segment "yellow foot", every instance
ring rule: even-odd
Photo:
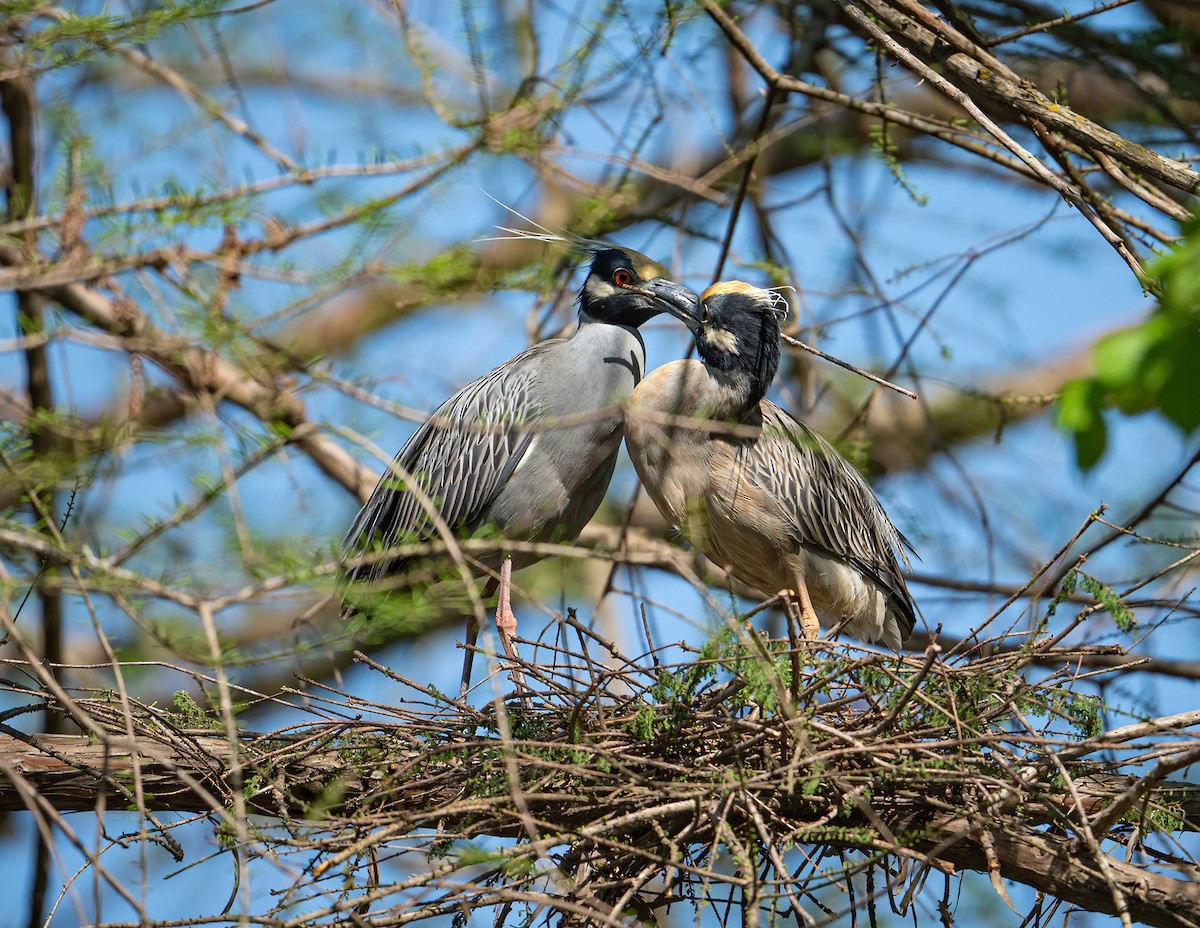
[[[817,639],[820,635],[820,623],[815,613],[810,606],[807,610],[802,608],[800,616],[801,632],[805,639]]]
[[[802,578],[797,577],[797,585],[794,591],[788,591],[795,594],[794,604],[798,613],[801,633],[804,639],[815,640],[820,636],[821,627],[806,586]]]

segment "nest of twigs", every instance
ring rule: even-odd
[[[361,658],[404,688],[397,705],[381,706],[312,682],[304,692],[306,711],[326,717],[264,735],[239,734],[236,764],[225,726],[185,701],[173,713],[91,698],[77,703],[98,726],[120,734],[131,719],[139,744],[140,799],[109,766],[103,783],[144,808],[195,808],[213,813],[224,842],[288,863],[297,877],[264,917],[294,925],[353,919],[388,925],[488,909],[507,924],[531,924],[542,918],[616,923],[661,921],[679,910],[754,921],[775,916],[821,924],[849,911],[948,905],[956,872],[982,870],[1007,902],[1003,878],[1057,886],[1062,860],[1081,867],[1075,904],[1115,911],[1111,872],[1097,863],[1117,841],[1148,854],[1147,835],[1191,828],[1199,805],[1195,789],[1153,772],[1195,751],[1196,742],[1150,728],[1102,733],[1100,707],[1083,666],[1096,649],[1017,647],[946,654],[935,642],[922,654],[899,656],[826,641],[795,644],[733,625],[697,651],[678,644],[629,657],[567,616],[553,644],[521,642],[528,661],[496,666],[470,702],[450,698]],[[184,782],[184,768],[196,781],[169,794],[164,781]]]

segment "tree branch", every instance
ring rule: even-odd
[[[603,852],[618,895],[638,896],[647,866],[679,868],[683,877],[728,884],[750,902],[764,894],[805,893],[803,875],[783,861],[793,844],[816,845],[988,873],[1029,885],[1082,908],[1109,913],[1120,898],[1134,920],[1156,926],[1200,925],[1200,883],[1162,873],[1160,858],[1096,856],[1102,841],[1117,849],[1131,829],[1176,831],[1200,825],[1200,786],[1162,778],[1195,758],[1200,711],[1142,721],[1080,739],[1028,728],[1024,713],[1054,711],[1072,719],[1071,688],[1056,675],[1028,683],[1016,672],[1028,662],[1020,652],[946,663],[939,649],[903,659],[824,642],[805,645],[795,709],[763,710],[766,689],[754,668],[792,666],[785,644],[733,631],[727,642],[687,663],[632,660],[568,615],[560,641],[578,635],[578,647],[540,643],[541,662],[517,661],[530,690],[505,696],[506,723],[497,727],[494,703],[475,709],[371,664],[414,696],[390,708],[315,685],[302,696],[311,710],[341,716],[269,733],[223,732],[220,717],[193,705],[171,711],[98,699],[72,699],[93,730],[91,737],[29,735],[0,723],[0,811],[27,808],[32,798],[61,812],[92,809],[99,802],[135,803],[128,785],[135,771],[142,785],[139,812],[215,812],[224,820],[234,807],[279,820],[292,854],[302,833],[317,865],[304,870],[317,880],[333,866],[359,866],[374,853],[425,853],[486,837],[507,839],[494,886],[503,893],[528,893],[539,874],[517,863],[550,856],[564,868],[580,855]],[[744,858],[750,834],[776,857],[780,883],[750,884],[705,866],[706,849],[722,843]],[[408,889],[436,887],[479,905],[494,903],[461,867],[425,868],[409,883],[387,889],[401,907]],[[1080,815],[1096,827],[1090,854],[1079,853]],[[1149,753],[1160,760],[1148,778],[1133,773]],[[1069,774],[1065,783],[1048,777],[1057,768]],[[253,840],[270,845],[265,825]]]
[[[289,429],[294,443],[308,454],[322,471],[362,499],[371,491],[378,477],[374,469],[358,464],[345,449],[323,434],[306,416],[303,404],[294,396],[272,384],[264,384],[213,351],[197,347],[178,347],[134,305],[126,299],[120,304],[98,292],[76,282],[47,287],[43,292],[49,298],[104,331],[117,336],[136,336],[145,347],[138,352],[191,389],[204,390],[238,405],[258,416],[263,422],[275,422]],[[12,266],[22,263],[20,254],[10,247],[0,245],[0,263]]]

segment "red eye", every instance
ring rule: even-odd
[[[631,287],[634,282],[634,276],[630,270],[623,268],[619,268],[614,273],[612,278],[615,285],[619,287],[626,288]]]

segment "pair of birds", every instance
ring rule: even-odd
[[[828,442],[765,397],[780,360],[778,295],[740,282],[717,283],[699,296],[669,279],[664,268],[632,250],[606,246],[593,248],[589,273],[578,295],[578,328],[571,337],[539,343],[462,388],[425,420],[397,455],[345,536],[345,612],[368,611],[372,595],[386,595],[387,579],[410,569],[414,558],[387,554],[401,544],[436,539],[448,529],[460,536],[493,530],[504,540],[572,542],[599,507],[615,467],[622,435],[639,476],[664,517],[733,578],[767,595],[786,590],[795,597],[805,637],[817,637],[820,625],[843,628],[858,639],[898,649],[915,625],[915,609],[901,567],[906,543],[860,475]],[[645,348],[637,328],[662,311],[679,318],[695,336],[700,361],[676,360],[645,375]],[[478,558],[492,577],[483,596],[498,592],[496,624],[507,653],[516,626],[508,596],[512,560],[519,568],[539,559],[531,553],[505,554],[501,540],[496,551]],[[478,628],[470,619],[462,686],[466,691]]]

